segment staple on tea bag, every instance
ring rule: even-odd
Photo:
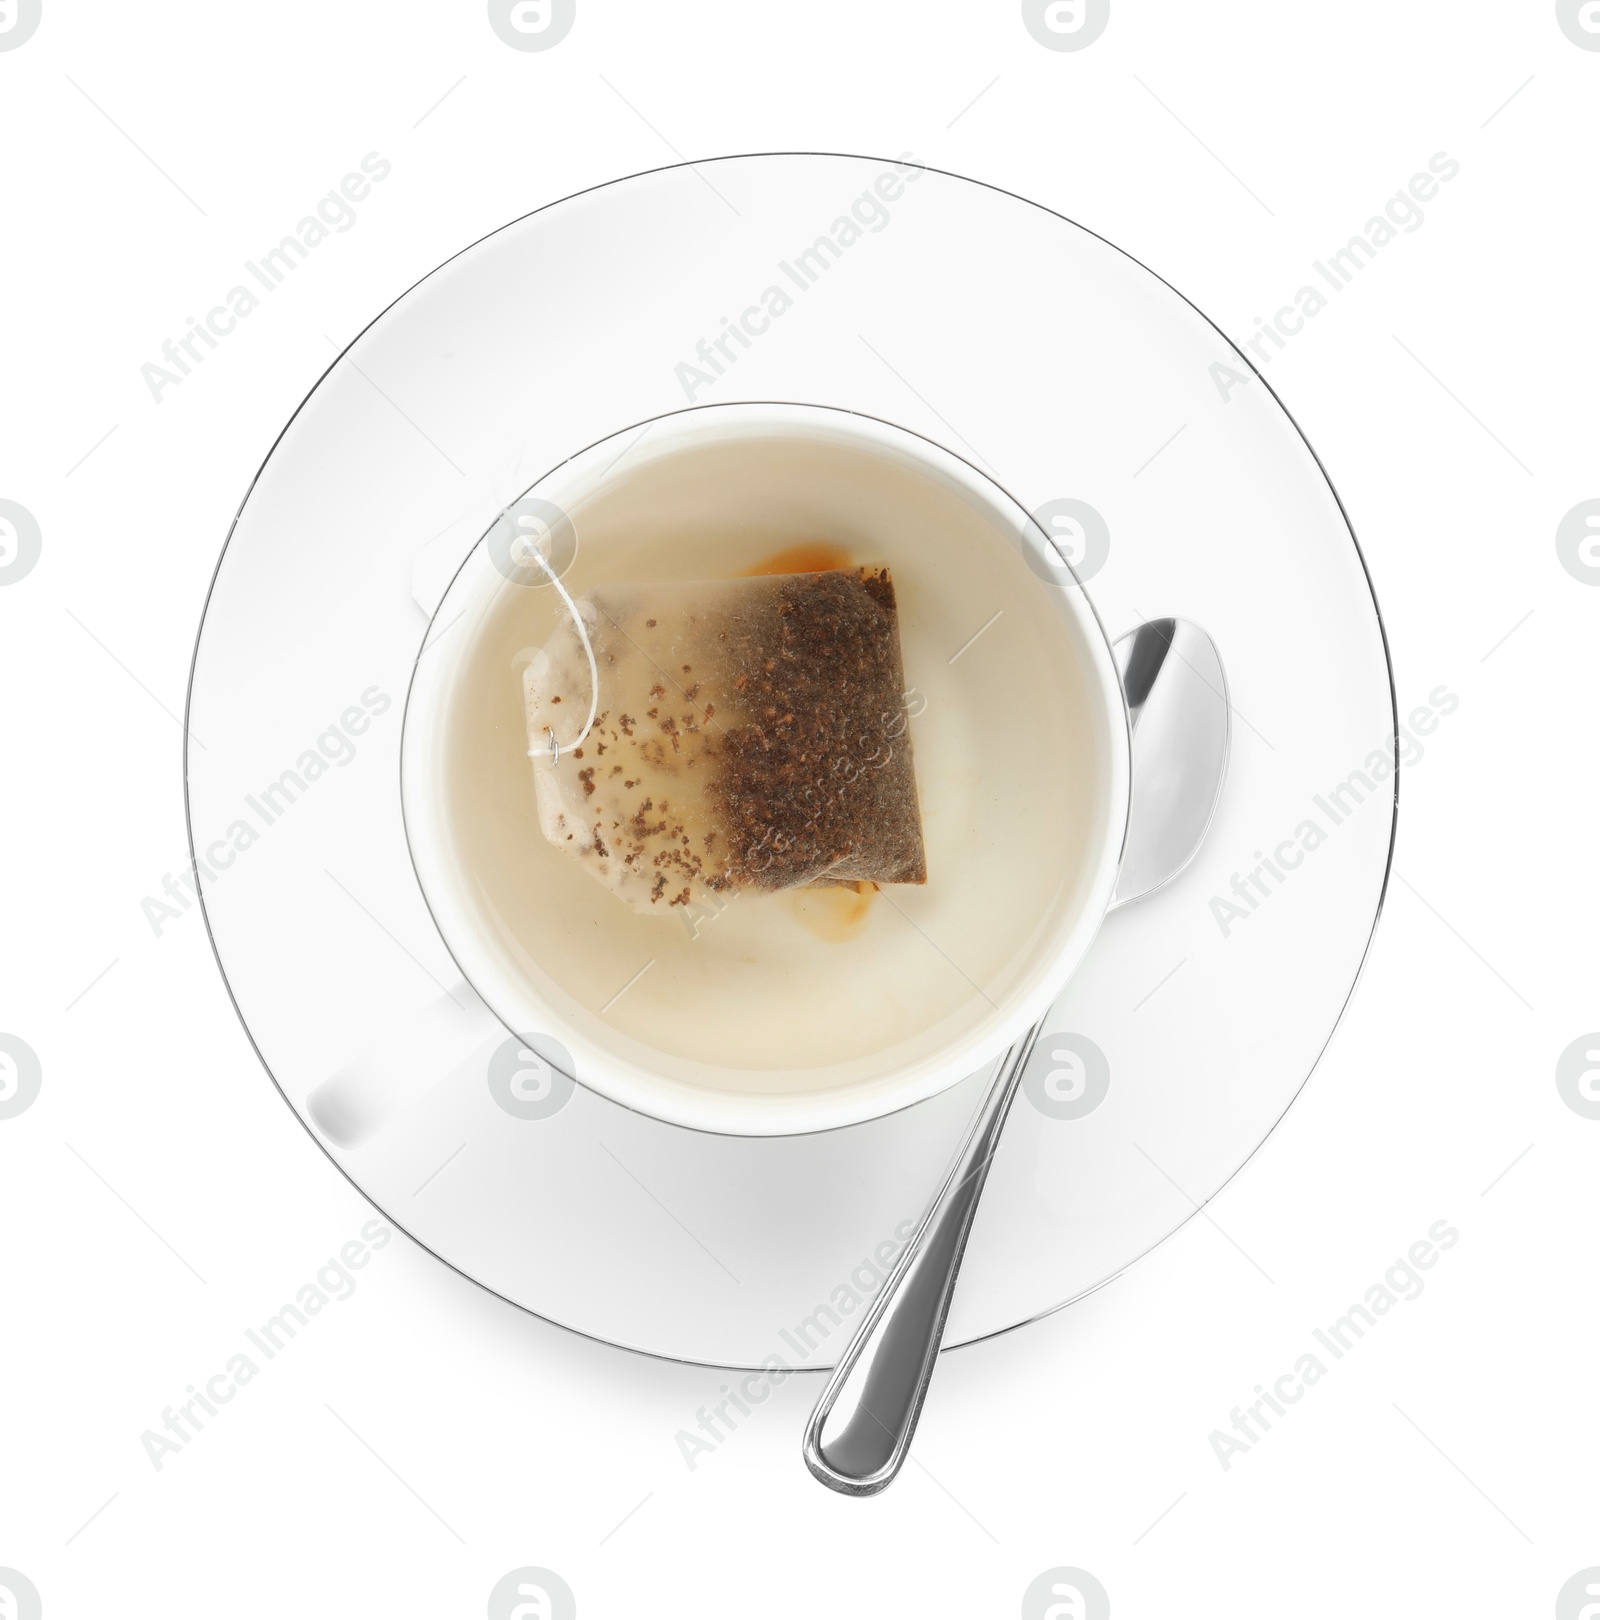
[[[541,830],[636,911],[707,904],[714,896],[848,882],[923,883],[926,869],[907,715],[894,585],[886,567],[710,581],[598,587],[578,602],[522,676]],[[563,719],[588,702],[593,723],[573,745],[561,740]]]

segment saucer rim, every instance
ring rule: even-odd
[[[190,863],[198,863],[190,783],[190,729],[201,645],[219,579],[244,511],[277,451],[308,403],[363,337],[417,288],[490,239],[551,209],[615,186],[678,170],[697,170],[709,164],[780,158],[818,158],[902,165],[974,186],[1024,204],[1085,233],[1154,278],[1211,328],[1277,406],[1306,450],[1333,499],[1360,566],[1379,631],[1389,691],[1393,790],[1387,851],[1372,920],[1348,990],[1310,1067],[1279,1114],[1239,1165],[1205,1198],[1195,1203],[1173,1226],[1104,1278],[1064,1300],[1019,1321],[941,1347],[945,1353],[982,1343],[1049,1317],[1115,1281],[1204,1210],[1256,1158],[1303,1093],[1342,1024],[1367,967],[1393,875],[1398,826],[1401,767],[1398,702],[1391,643],[1369,562],[1339,489],[1297,418],[1246,352],[1190,298],[1134,254],[1061,211],[1002,186],[910,158],[826,150],[789,149],[733,153],[654,166],[583,187],[507,221],[468,243],[404,288],[359,329],[313,382],[273,439],[239,501],[208,582],[196,630],[185,693],[182,758],[184,819]],[[434,1250],[378,1204],[297,1109],[261,1051],[229,979],[212,925],[204,884],[196,883],[196,895],[208,942],[227,996],[256,1058],[292,1116],[352,1189],[410,1242],[485,1293],[530,1316],[589,1342],[656,1361],[739,1371],[760,1369],[747,1363],[686,1357],[626,1344],[566,1323],[511,1299]],[[832,1369],[831,1361],[790,1370],[822,1374]],[[909,1104],[882,1118],[890,1118],[920,1104]]]

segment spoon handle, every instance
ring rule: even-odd
[[[804,1436],[803,1453],[808,1468],[820,1482],[844,1494],[863,1496],[879,1492],[895,1478],[906,1456],[931,1379],[971,1225],[1007,1112],[1043,1025],[1037,1025],[1004,1055],[944,1182],[834,1370],[812,1414]]]

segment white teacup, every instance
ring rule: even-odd
[[[1090,602],[1022,508],[987,476],[932,442],[878,420],[821,406],[752,404],[693,408],[630,430],[571,459],[534,486],[470,553],[439,606],[412,679],[402,735],[402,804],[413,863],[432,914],[463,975],[502,1024],[584,1085],[630,1108],[694,1129],[748,1135],[798,1134],[851,1124],[914,1104],[973,1072],[1041,1017],[1084,956],[1110,903],[1128,818],[1130,762],[1126,708],[1110,646]],[[541,836],[523,730],[520,671],[566,611],[538,570],[517,565],[513,519],[541,534],[571,593],[619,580],[724,578],[797,543],[832,541],[859,563],[888,563],[895,580],[930,881],[866,896],[823,894],[736,897],[719,913],[638,916]]]

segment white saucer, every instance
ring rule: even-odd
[[[1189,1218],[1256,1150],[1310,1074],[1352,990],[1381,904],[1394,832],[1395,720],[1386,646],[1365,569],[1337,500],[1310,449],[1248,361],[1182,298],[1131,259],[1050,211],[958,177],[850,156],[781,155],[730,159],[637,175],[540,210],[455,257],[394,304],[332,365],[271,450],[229,537],[207,607],[190,691],[187,795],[206,916],[229,989],[269,1072],[297,1113],[328,1075],[377,1046],[400,1013],[457,985],[410,868],[398,807],[399,714],[430,606],[502,501],[590,442],[693,401],[782,400],[842,406],[901,423],[981,465],[1029,508],[1068,514],[1084,542],[1081,572],[1111,635],[1165,613],[1202,623],[1222,649],[1235,710],[1231,772],[1205,849],[1172,887],[1111,917],[1061,1002],[1008,1129],[978,1218],[946,1342],[959,1345],[1041,1315],[1105,1281]],[[719,1364],[827,1364],[841,1346],[851,1313],[930,1194],[976,1100],[978,1078],[885,1120],[797,1139],[715,1137],[661,1124],[580,1089],[546,1118],[518,1118],[496,1102],[487,1079],[494,1036],[360,1146],[329,1154],[383,1213],[450,1264],[521,1306],[586,1334],[654,1354]],[[745,345],[726,339],[720,377],[698,354],[774,286],[791,305]]]

